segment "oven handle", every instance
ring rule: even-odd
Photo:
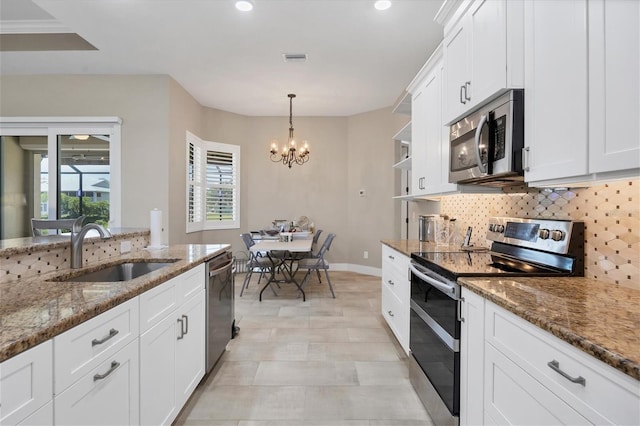
[[[488,123],[488,115],[482,115],[476,129],[475,136],[474,141],[475,139],[475,155],[477,163],[478,169],[483,173],[487,173],[487,167],[482,163],[480,151],[480,140],[483,126]]]
[[[413,262],[409,264],[410,271],[420,279],[428,283],[456,301],[459,297],[457,293],[457,286],[454,284],[450,284],[439,281],[427,275],[422,271],[419,270]]]

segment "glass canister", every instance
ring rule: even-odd
[[[433,215],[419,215],[419,227],[418,231],[419,237],[419,241],[424,242],[431,242],[435,241],[435,220],[437,216]]]

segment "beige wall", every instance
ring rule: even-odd
[[[150,210],[157,207],[164,212],[164,243],[232,243],[234,251],[244,249],[238,234],[267,226],[275,219],[308,216],[317,227],[338,234],[329,256],[335,262],[380,267],[380,239],[397,237],[396,203],[391,201],[397,176],[391,167],[394,161],[394,147],[391,137],[402,124],[402,117],[394,117],[387,108],[350,117],[294,117],[295,137],[310,139],[311,159],[306,165],[289,168],[271,162],[268,157],[269,141],[274,138],[283,141],[287,138],[288,117],[248,117],[202,106],[176,82],[167,76],[1,76],[0,116],[117,116],[122,118],[123,227],[148,227]],[[241,145],[241,229],[185,234],[185,135],[187,130],[206,140]],[[367,191],[367,197],[358,197],[359,188]],[[361,258],[364,250],[369,251],[369,260]]]

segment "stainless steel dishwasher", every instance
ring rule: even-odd
[[[234,313],[234,287],[233,258],[231,252],[225,252],[207,261],[206,274],[207,279],[206,294],[206,313],[207,317],[206,332],[206,373],[210,372],[217,361],[224,352],[227,344],[235,335],[236,331]]]

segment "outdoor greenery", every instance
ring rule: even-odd
[[[60,218],[75,218],[81,215],[87,216],[84,223],[96,223],[106,227],[108,226],[109,216],[109,201],[91,201],[90,197],[82,197],[82,213],[80,210],[80,200],[78,197],[74,197],[64,194],[60,194]]]

